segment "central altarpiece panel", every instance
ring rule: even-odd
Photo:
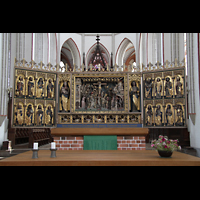
[[[87,72],[81,73],[58,74],[58,80],[59,84],[58,91],[59,102],[58,121],[58,127],[72,127],[72,124],[86,124],[87,127],[94,126],[108,127],[107,124],[117,124],[121,127],[119,124],[133,124],[138,127],[141,126],[140,90],[141,74],[139,73],[133,75],[128,73],[120,72],[113,73],[105,72],[102,73],[98,72]],[[138,95],[134,99],[129,96],[129,91],[130,87],[132,88],[133,83],[137,87],[134,92]],[[135,102],[134,107],[129,101]]]

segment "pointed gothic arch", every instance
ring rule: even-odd
[[[125,63],[127,65],[131,62],[129,61],[134,62],[132,61],[136,62],[135,49],[134,45],[133,44],[128,38],[124,38],[121,42],[117,50],[115,58],[115,63],[116,63],[120,66],[121,66]]]
[[[68,65],[70,65],[70,66],[74,64],[78,66],[78,68],[81,64],[81,59],[80,52],[77,45],[73,39],[71,38],[67,39],[63,44],[61,50],[60,58],[61,62],[64,57],[65,61],[67,61]]]
[[[109,52],[105,46],[101,43],[99,41],[99,44],[100,50],[106,64],[104,65],[109,64],[110,66],[110,60],[111,60]],[[95,52],[97,43],[96,43],[92,45],[88,51],[86,55],[86,66],[88,66]]]

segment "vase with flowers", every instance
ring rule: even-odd
[[[174,140],[170,139],[169,140],[167,136],[159,135],[159,136],[158,140],[152,140],[151,145],[152,148],[158,151],[159,155],[162,157],[171,157],[172,154],[174,150],[181,150],[181,146],[178,145],[178,139]]]

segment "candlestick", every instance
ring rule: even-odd
[[[34,149],[32,150],[33,152],[32,159],[34,159],[38,158],[38,149]]]
[[[51,156],[49,157],[54,158],[56,157],[56,151],[57,151],[56,147],[56,143],[55,142],[51,142],[51,150],[50,148],[51,152]]]
[[[34,159],[38,158],[38,143],[33,143],[33,151],[32,149],[33,152],[32,159]]]

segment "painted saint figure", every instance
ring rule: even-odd
[[[147,126],[151,126],[152,124],[152,120],[153,114],[151,105],[148,105],[146,115],[146,124]]]
[[[54,97],[53,93],[54,95],[54,84],[53,84],[51,79],[49,79],[49,82],[47,86],[47,98],[53,98]]]
[[[43,79],[41,78],[40,77],[38,82],[37,89],[37,97],[43,97],[44,95],[44,88]]]
[[[23,96],[23,92],[24,86],[23,78],[24,77],[20,76],[18,81],[17,84],[17,88],[16,93],[17,91],[18,96]]]
[[[46,123],[47,125],[51,125],[54,123],[52,121],[53,117],[53,113],[51,109],[51,106],[48,106],[46,113],[47,115]]]
[[[155,88],[156,98],[161,98],[162,84],[161,79],[159,78],[157,78],[157,82],[155,84]]]
[[[165,87],[166,97],[172,97],[172,82],[171,84],[170,79],[168,76],[166,79]]]
[[[28,96],[33,96],[34,94],[34,84],[33,79],[34,78],[30,77],[28,83]]]
[[[155,115],[155,124],[158,126],[162,125],[162,114],[160,105],[157,105],[157,107]]]
[[[38,105],[37,118],[37,125],[42,125],[43,116],[43,112],[42,107],[41,105]]]
[[[152,79],[151,78],[147,78],[146,80],[145,78],[145,98],[152,98]]]
[[[62,111],[64,111],[68,112],[68,101],[70,93],[70,90],[67,82],[65,81],[63,84],[62,88],[61,86],[61,93],[60,91],[61,95],[61,101]]]
[[[177,76],[176,90],[176,92],[177,96],[175,97],[182,97],[182,83],[180,82],[180,78],[181,77]]]
[[[33,120],[34,122],[33,115],[34,111],[33,111],[31,103],[30,105],[28,105],[26,113],[26,125],[30,125],[28,126],[33,125]]]
[[[171,105],[167,105],[166,113],[166,117],[167,123],[166,125],[173,125],[173,117],[171,107]]]
[[[177,107],[176,113],[177,111],[176,125],[183,126],[184,125],[183,118],[183,112],[182,107],[183,106],[179,105]]]
[[[136,83],[134,80],[131,84],[130,93],[129,91],[131,106],[131,112],[135,112],[140,110],[139,105],[139,90],[137,86],[136,87]]]
[[[23,123],[23,115],[22,106],[19,104],[17,108],[17,111],[15,112],[16,118],[16,125],[22,125]]]

